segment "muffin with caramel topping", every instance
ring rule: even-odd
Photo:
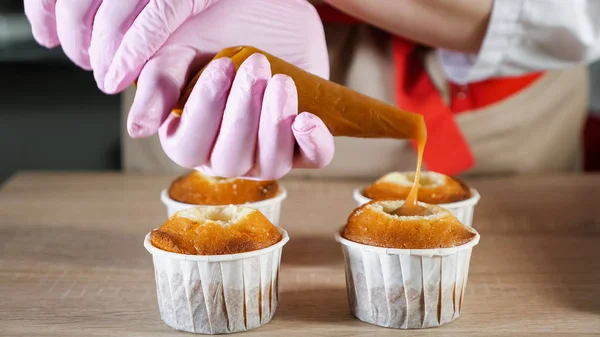
[[[177,211],[199,205],[211,205],[215,206],[234,205],[247,205],[261,211],[273,224],[278,224],[280,213],[281,203],[287,196],[285,189],[279,185],[277,181],[256,181],[238,178],[226,178],[212,177],[197,171],[194,171],[186,175],[180,177],[173,181],[169,188],[161,192],[161,199],[167,207],[167,213],[169,217]]]
[[[418,195],[418,201],[430,204],[438,205],[449,210],[465,225],[471,226],[475,206],[481,198],[475,189],[470,188],[465,183],[458,179],[439,173],[429,171],[421,173]],[[415,172],[410,171],[408,172],[392,172],[385,175],[363,189],[356,189],[354,192],[354,198],[360,206],[372,200],[403,200],[407,198],[414,183]]]
[[[418,203],[428,211],[421,215],[397,215],[396,211],[404,204],[404,200],[379,200],[365,204],[354,211],[349,217],[347,223],[335,237],[342,245],[346,266],[346,280],[351,311],[359,319],[365,322],[390,328],[409,329],[436,327],[452,321],[461,315],[472,249],[479,241],[479,235],[474,229],[463,224],[449,211],[440,206]]]
[[[475,237],[474,232],[460,222],[447,210],[439,206],[422,204],[430,211],[428,215],[422,216],[398,216],[391,214],[405,202],[402,201],[381,201],[367,204],[360,207],[351,214],[346,225],[343,230],[342,237],[355,242],[380,247],[406,249],[418,249],[449,248],[459,246],[468,242]]]
[[[459,180],[439,173],[431,172],[421,172],[420,183],[418,197],[419,201],[430,204],[446,204],[465,200],[470,198],[471,194],[468,186]],[[409,194],[414,182],[415,172],[391,172],[382,177],[364,189],[363,194],[366,197],[373,200],[404,200]]]

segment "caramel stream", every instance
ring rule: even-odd
[[[213,58],[227,57],[231,58],[237,70],[247,58],[256,53],[263,54],[270,63],[272,74],[284,74],[290,76],[295,82],[298,95],[298,112],[308,111],[321,118],[333,136],[340,136],[364,138],[379,138],[410,139],[418,141],[418,162],[413,187],[405,203],[394,214],[399,215],[424,215],[429,214],[427,209],[418,205],[417,200],[422,160],[427,134],[423,116],[405,111],[398,108],[352,90],[348,88],[307,72],[279,58],[253,47],[239,46],[224,49]],[[173,110],[173,114],[180,116],[184,106],[194,86],[202,73],[203,68],[192,79],[185,88],[179,101]]]
[[[431,215],[432,213],[428,208],[418,205],[418,192],[420,185],[420,177],[422,162],[423,154],[426,141],[426,135],[423,139],[418,139],[418,154],[417,167],[414,180],[413,185],[409,194],[404,204],[400,207],[392,212],[391,214],[399,216],[422,216]]]

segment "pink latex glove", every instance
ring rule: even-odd
[[[199,59],[201,64],[225,46],[250,45],[269,52],[312,73],[328,79],[329,66],[322,24],[314,8],[304,0],[254,0],[250,1],[222,0],[204,13],[199,14],[182,25],[155,57],[150,60],[140,75],[138,89],[130,115],[129,129],[132,134],[139,130],[138,135],[145,136],[157,126],[147,121],[159,121],[168,116],[159,133],[164,150],[172,160],[184,167],[194,167],[209,174],[226,177],[243,177],[261,179],[277,179],[285,175],[292,167],[319,168],[328,165],[334,154],[333,137],[322,121],[308,112],[298,113],[297,93],[293,80],[285,75],[272,76],[268,61],[261,55],[253,55],[244,62],[236,74],[232,62],[226,57],[210,63],[195,86],[180,118],[170,115],[170,107],[174,106],[184,83],[177,81],[186,75],[189,69],[188,65]],[[175,62],[183,58],[187,58],[187,63]]]
[[[49,48],[61,45],[66,55],[77,65],[87,70],[93,70],[98,87],[107,93],[115,93],[123,90],[127,85],[116,88],[121,78],[115,78],[125,71],[135,74],[129,76],[129,82],[133,81],[132,77],[139,72],[146,61],[152,57],[178,27],[191,17],[201,12],[219,0],[66,0],[24,0],[25,13],[32,27],[33,36],[39,44]]]
[[[240,176],[259,179],[276,179],[286,174],[292,167],[320,168],[327,165],[334,155],[333,138],[321,120],[309,113],[297,114],[297,98],[293,81],[285,76],[272,77],[267,61],[261,56],[250,57],[236,76],[229,60],[219,60],[210,65],[194,90],[184,109],[182,118],[169,117],[170,111],[177,101],[191,71],[197,70],[223,48],[236,45],[250,45],[267,51],[312,73],[328,79],[329,68],[326,46],[321,22],[314,8],[304,0],[243,0],[193,1],[172,0],[140,1],[106,0],[102,2],[91,0],[71,0],[76,17],[83,19],[63,22],[77,22],[84,28],[72,26],[77,37],[60,39],[64,50],[67,42],[84,48],[69,53],[81,65],[86,66],[85,40],[90,35],[89,59],[100,88],[107,92],[119,92],[127,87],[139,76],[138,89],[128,118],[128,131],[133,138],[151,136],[163,125],[160,137],[166,154],[181,166],[197,168],[211,174],[227,177]],[[37,27],[50,27],[54,17],[50,6],[41,6],[42,1],[25,1],[35,35],[40,43],[51,46],[59,41]],[[56,20],[60,17],[60,4],[69,0],[46,1],[56,4]],[[294,152],[294,138],[299,150]],[[94,21],[91,29],[85,23]],[[94,20],[94,10],[99,7]],[[58,20],[60,27],[64,20]]]
[[[280,179],[294,167],[317,168],[327,165],[333,157],[334,145],[331,133],[319,118],[307,112],[298,114],[298,99],[295,85],[291,77],[279,74],[272,77],[269,62],[262,54],[254,54],[243,63],[236,74],[233,62],[228,58],[220,58],[210,63],[200,77],[191,94],[180,118],[171,114],[160,128],[159,135],[163,148],[172,160],[184,167],[194,167],[210,175],[226,177],[244,177],[252,179]],[[300,151],[295,154],[295,143]]]

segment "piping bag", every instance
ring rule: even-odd
[[[418,114],[404,111],[398,108],[357,92],[353,90],[305,71],[281,59],[256,48],[247,46],[236,46],[221,50],[213,59],[224,57],[231,58],[237,70],[242,63],[254,53],[259,53],[264,55],[270,63],[272,74],[284,74],[289,76],[294,80],[298,94],[298,112],[309,112],[319,117],[329,129],[333,136],[344,137],[410,139],[425,144],[427,134],[423,116]],[[180,117],[184,106],[203,70],[203,68],[193,77],[184,90],[172,113]]]

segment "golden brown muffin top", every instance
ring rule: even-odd
[[[275,181],[255,181],[238,178],[231,179],[211,177],[196,171],[190,173],[175,180],[171,185],[169,189],[169,194],[170,198],[176,201],[189,204],[202,205],[227,205],[231,204],[238,205],[253,202],[263,201],[275,197],[279,192],[279,184]]]
[[[420,205],[428,208],[432,214],[424,216],[398,216],[390,214],[404,203],[404,201],[373,201],[356,209],[350,216],[346,225],[343,229],[341,235],[346,239],[362,244],[386,248],[409,249],[451,248],[465,244],[475,238],[476,234],[454,217],[452,213],[442,207],[420,203]]]
[[[179,211],[172,216],[162,225],[151,233],[151,242],[153,246],[163,250],[175,253],[193,255],[218,255],[242,253],[266,248],[275,244],[281,240],[282,236],[278,229],[258,210],[247,207],[230,205],[231,206],[199,206]]]
[[[418,193],[418,201],[430,204],[443,204],[461,201],[471,198],[471,194],[468,186],[459,180],[439,173],[431,172],[421,172],[420,185]],[[407,198],[413,185],[415,172],[391,172],[382,177],[372,184],[367,187],[363,192],[364,196],[373,200],[403,200]]]

